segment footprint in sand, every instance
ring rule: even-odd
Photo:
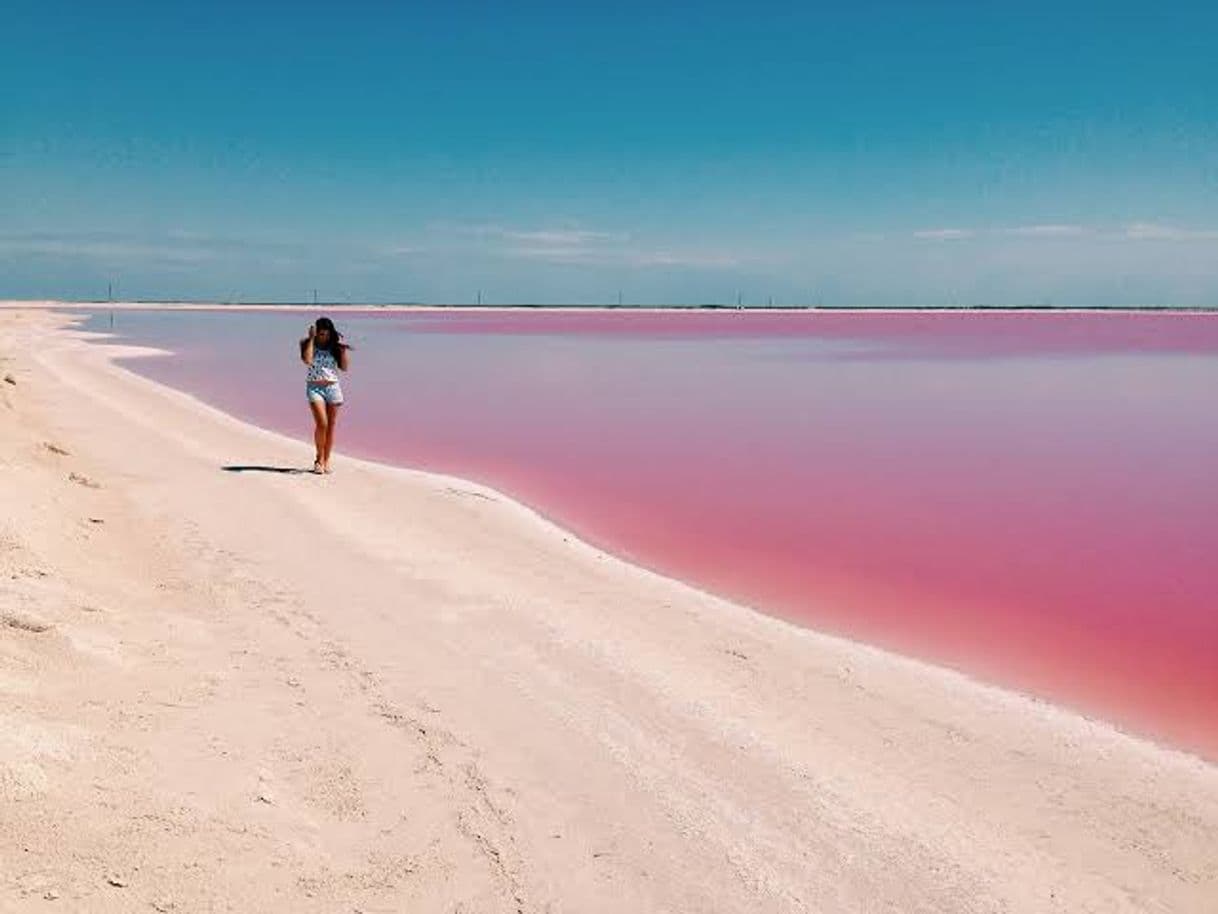
[[[36,617],[23,614],[5,611],[0,613],[0,627],[5,627],[33,633],[42,633],[48,631],[52,628],[52,624]]]

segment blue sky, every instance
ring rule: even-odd
[[[858,2],[847,4],[559,4],[63,3],[8,0],[0,64],[0,296],[85,298],[104,295],[108,281],[127,297],[304,300],[315,287],[322,299],[472,301],[480,288],[488,302],[609,302],[727,301],[846,304],[1218,304],[1218,4]]]

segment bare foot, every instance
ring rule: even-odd
[[[325,472],[323,464],[320,460],[315,460],[313,467],[311,472],[315,474],[320,474]]]
[[[329,475],[332,471],[328,463],[322,465],[322,472]]]

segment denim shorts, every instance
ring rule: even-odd
[[[320,402],[335,406],[342,405],[344,401],[343,392],[339,383],[323,384],[307,383],[306,390],[307,399],[311,402]]]

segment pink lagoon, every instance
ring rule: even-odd
[[[471,310],[384,312],[369,310],[331,314],[356,347],[339,438],[343,453],[463,476],[497,487],[616,554],[794,622],[912,654],[1048,698],[1213,758],[1218,756],[1218,314],[1158,312],[843,312]],[[117,311],[112,331],[125,341],[170,349],[173,356],[132,360],[129,367],[245,419],[301,438],[301,465],[312,459],[297,342],[314,311]],[[94,311],[85,329],[111,331],[111,315]],[[258,454],[233,454],[231,463],[260,463]]]

